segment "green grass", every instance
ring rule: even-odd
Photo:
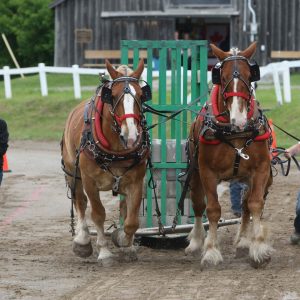
[[[0,116],[6,120],[8,124],[10,135],[10,139],[17,140],[22,139],[45,140],[59,140],[61,136],[67,116],[73,107],[77,105],[82,100],[74,99],[73,90],[73,83],[71,75],[63,75],[51,74],[47,76],[49,92],[47,97],[42,97],[40,93],[39,79],[38,76],[28,76],[24,79],[18,78],[12,80],[12,89],[13,99],[4,99],[4,84],[0,81]],[[90,87],[90,91],[82,91],[82,99],[87,99],[92,96],[99,81],[97,76],[82,76],[81,81],[82,85]]]
[[[4,98],[4,85],[2,80],[0,83],[0,117],[7,121],[9,128],[11,140],[21,140],[25,139],[40,140],[59,140],[61,136],[67,116],[73,107],[77,105],[81,100],[74,99],[73,90],[73,83],[71,75],[67,75],[47,74],[49,93],[48,97],[41,97],[40,92],[39,79],[37,75],[32,76],[28,76],[24,79],[16,78],[12,80],[12,88],[13,98],[8,100]],[[292,103],[286,104],[286,103],[281,106],[277,104],[273,85],[266,85],[262,84],[258,86],[257,97],[263,109],[267,109],[266,114],[268,118],[272,118],[273,122],[287,131],[296,136],[300,137],[299,127],[300,129],[300,90],[295,87],[292,91]],[[90,98],[94,93],[95,89],[99,83],[99,77],[94,75],[88,76],[81,76],[81,85],[89,89],[82,89],[82,100]],[[275,129],[277,140],[277,145],[286,147],[296,142],[296,141],[288,137],[277,129]],[[291,75],[291,82],[293,86],[300,86],[300,74]],[[157,93],[153,92],[153,98],[157,98]]]

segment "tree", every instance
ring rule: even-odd
[[[12,28],[13,26],[13,16],[15,12],[13,8],[13,6],[10,2],[12,1],[0,1],[0,33],[4,33],[9,41],[10,44],[14,51],[17,49],[17,44],[16,37],[13,32]],[[10,57],[5,45],[2,39],[2,37],[0,37],[0,67],[4,66],[5,65],[13,66],[13,63]]]
[[[7,0],[5,4],[0,3],[0,26],[7,35],[9,41],[19,62],[22,67],[36,65],[40,62],[43,62],[49,65],[53,65],[54,33],[54,23],[53,12],[49,7],[51,0]],[[9,62],[10,67],[13,65],[7,53],[5,53],[4,58],[0,62],[1,64]],[[3,23],[6,27],[1,27]]]

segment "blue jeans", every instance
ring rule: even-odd
[[[295,231],[300,234],[300,190],[298,193],[296,207],[296,219],[295,217],[294,223]]]
[[[234,213],[241,213],[242,211],[241,202],[244,191],[247,187],[247,185],[243,183],[236,181],[231,181],[229,186],[230,190],[231,208]]]

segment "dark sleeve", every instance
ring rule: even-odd
[[[6,122],[4,120],[0,119],[0,155],[3,156],[5,154],[8,147],[8,140],[9,136]]]

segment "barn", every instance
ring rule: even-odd
[[[84,65],[85,61],[84,51],[88,49],[97,50],[107,50],[120,49],[120,40],[163,40],[186,39],[204,39],[214,43],[225,49],[232,45],[244,49],[253,39],[259,42],[256,58],[261,65],[267,64],[272,60],[271,51],[300,51],[300,37],[299,33],[300,27],[300,0],[165,0],[55,0],[49,7],[55,11],[55,46],[54,65],[59,66],[70,66],[74,64]]]

